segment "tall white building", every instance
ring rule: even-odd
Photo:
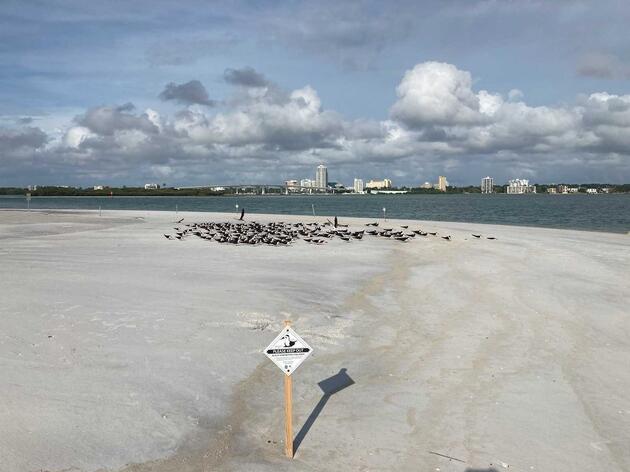
[[[323,165],[319,165],[317,168],[316,173],[315,186],[318,188],[322,189],[326,189],[328,185],[328,183],[327,168]]]
[[[435,187],[438,191],[446,192],[448,184],[448,182],[445,176],[439,176],[438,178],[438,182]]]
[[[362,179],[355,178],[354,181],[353,187],[354,193],[363,193],[364,191],[364,183]]]
[[[519,194],[536,193],[536,187],[529,184],[529,180],[525,179],[514,179],[508,181],[507,192],[509,194]]]
[[[481,179],[481,193],[486,194],[494,193],[493,192],[493,178],[488,176]]]

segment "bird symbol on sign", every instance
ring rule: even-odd
[[[280,339],[284,341],[284,346],[287,347],[292,347],[296,342],[296,340],[291,340],[288,333],[287,333]]]

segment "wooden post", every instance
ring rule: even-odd
[[[289,375],[285,375],[284,383],[285,405],[285,453],[288,458],[293,458],[293,443],[292,420],[292,377]]]
[[[292,419],[292,376],[284,374],[284,389],[285,411],[285,453],[288,458],[293,458],[293,442]],[[284,322],[286,327],[290,326],[291,322],[287,320]]]

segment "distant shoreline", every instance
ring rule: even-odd
[[[351,216],[337,215],[341,223],[363,224],[369,222],[378,221],[381,226],[405,224],[412,225],[438,226],[467,231],[473,231],[473,226],[481,226],[487,229],[520,229],[526,231],[539,230],[552,231],[575,232],[580,234],[589,233],[599,235],[630,235],[630,229],[625,231],[618,231],[555,227],[549,226],[520,225],[504,223],[489,223],[470,221],[436,220],[401,218],[374,218],[362,216]],[[131,218],[156,217],[169,213],[175,213],[178,218],[195,218],[205,214],[208,218],[231,219],[236,219],[236,213],[230,212],[183,210],[176,213],[172,210],[113,209],[102,209],[102,218],[113,217],[127,217]],[[281,213],[263,213],[251,212],[246,215],[246,220],[270,220],[289,219],[297,221],[307,219],[318,221],[334,220],[335,215],[317,215]],[[52,208],[44,209],[40,208],[28,210],[21,208],[0,208],[0,212],[14,212],[53,214],[98,214],[100,209],[76,208]]]

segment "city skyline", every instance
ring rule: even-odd
[[[303,174],[322,161],[335,168],[336,181],[351,182],[358,172],[376,179],[387,174],[400,185],[413,185],[431,175],[446,174],[457,185],[478,184],[480,176],[491,175],[499,182],[516,177],[542,182],[572,181],[620,183],[630,181],[630,74],[626,68],[625,28],[630,12],[617,2],[470,2],[465,6],[440,2],[400,2],[395,10],[379,2],[295,2],[285,7],[235,2],[212,6],[194,0],[183,6],[142,0],[122,5],[110,0],[99,3],[64,0],[42,7],[30,2],[4,2],[0,8],[0,37],[4,44],[0,116],[0,185],[87,185],[104,179],[116,185],[165,180],[174,185],[200,185],[211,180],[224,183],[282,181]],[[582,32],[598,26],[609,32],[585,40]]]

